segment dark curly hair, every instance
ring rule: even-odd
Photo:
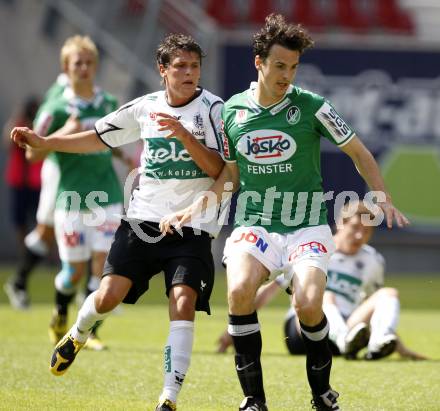
[[[165,67],[167,67],[178,50],[196,53],[200,59],[200,64],[202,59],[205,55],[202,50],[199,44],[190,36],[182,34],[169,34],[158,47],[156,54],[156,60],[158,65],[162,65]]]
[[[312,39],[305,29],[300,25],[291,24],[286,22],[284,16],[272,13],[265,18],[265,26],[257,33],[253,36],[253,50],[254,56],[259,56],[264,60],[269,55],[270,49],[275,43],[290,50],[296,50],[301,54],[307,49],[313,46],[314,43]]]

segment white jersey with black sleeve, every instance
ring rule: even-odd
[[[180,141],[175,138],[166,138],[170,131],[160,131],[156,118],[158,112],[166,113],[175,117],[201,143],[221,154],[222,145],[220,136],[222,100],[206,90],[200,89],[195,97],[184,105],[176,107],[167,103],[165,90],[146,95],[130,102],[96,122],[95,126],[96,132],[103,142],[110,147],[117,147],[141,139],[144,145],[141,160],[139,185],[133,192],[127,212],[127,218],[145,221],[158,222],[166,215],[182,209],[190,205],[199,194],[209,188],[214,181],[205,172],[198,167]],[[208,209],[206,214],[193,220],[187,225],[207,232],[214,236],[218,234],[220,227],[218,223],[216,209]]]

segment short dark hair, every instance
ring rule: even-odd
[[[202,50],[200,46],[191,36],[182,34],[169,34],[158,47],[156,54],[156,60],[158,65],[162,65],[165,67],[167,67],[178,50],[196,53],[200,59],[200,64],[202,59],[205,55]]]
[[[272,13],[265,18],[265,26],[257,33],[253,36],[253,48],[254,56],[259,56],[264,60],[269,55],[270,49],[274,44],[277,44],[288,49],[297,51],[301,54],[307,49],[313,46],[314,43],[311,37],[305,29],[300,25],[291,24],[286,22],[284,16]]]

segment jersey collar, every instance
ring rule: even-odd
[[[186,106],[190,104],[195,100],[202,95],[203,91],[203,88],[201,87],[197,87],[196,91],[190,100],[183,104],[179,105],[172,105],[168,103],[167,98],[165,90],[163,96],[165,102],[169,107],[176,108],[181,108]]]
[[[100,106],[104,98],[102,90],[98,87],[94,85],[93,93],[94,91],[94,96],[90,99],[84,99],[76,95],[73,90],[70,86],[66,86],[63,92],[63,97],[68,100],[69,104],[74,106],[80,109],[84,109],[91,105],[96,109]]]
[[[286,96],[294,91],[294,87],[291,83],[288,88],[285,94],[282,99],[275,103],[269,106],[263,106],[258,103],[254,97],[254,93],[257,86],[257,82],[251,82],[248,90],[247,91],[247,97],[249,102],[249,106],[256,112],[260,112],[263,110],[268,110],[273,116],[279,112],[289,104],[290,99]]]

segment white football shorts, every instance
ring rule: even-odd
[[[93,252],[108,252],[113,241],[115,233],[120,224],[121,213],[123,209],[121,204],[113,204],[106,206],[99,207],[91,211],[82,211],[72,212],[65,210],[55,210],[55,234],[58,247],[60,260],[64,262],[80,262],[89,260]]]
[[[321,269],[326,275],[329,259],[335,249],[335,245],[329,225],[318,225],[320,226],[308,227],[287,234],[271,233],[261,226],[239,227],[234,230],[226,241],[223,260],[226,265],[229,257],[238,255],[243,253],[247,253],[253,256],[269,270],[270,274],[269,280],[272,280],[282,273],[290,276],[289,283],[296,265],[301,265],[312,266]]]

